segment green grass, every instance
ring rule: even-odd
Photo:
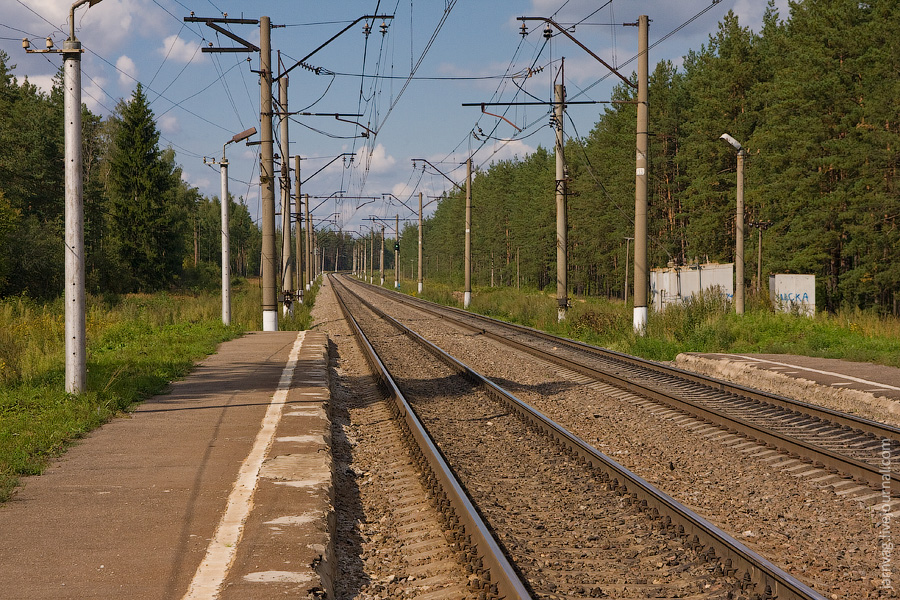
[[[232,325],[226,328],[221,321],[221,301],[218,293],[136,295],[119,298],[89,298],[87,316],[88,368],[87,391],[78,395],[65,394],[62,301],[39,304],[24,298],[0,300],[0,502],[9,498],[20,476],[41,473],[49,458],[62,452],[73,441],[149,396],[165,392],[170,382],[188,374],[196,361],[214,352],[218,344],[261,327],[260,292],[258,281],[241,282],[232,288]],[[282,330],[306,329],[310,323],[309,312],[315,299],[316,286],[290,319],[281,319]]]
[[[745,315],[735,315],[732,305],[715,296],[704,296],[682,307],[672,307],[660,313],[650,312],[645,336],[637,336],[632,329],[632,306],[600,298],[574,298],[565,322],[557,323],[555,293],[495,287],[474,289],[470,310],[596,345],[654,360],[667,361],[684,352],[763,353],[793,354],[841,359],[900,367],[900,320],[862,311],[842,311],[836,314],[819,313],[813,318],[773,312],[766,301],[753,298],[748,299]],[[426,281],[423,298],[442,304],[460,307],[462,295],[458,290],[443,284]]]

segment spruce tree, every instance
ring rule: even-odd
[[[119,104],[113,148],[110,155],[109,192],[116,249],[122,262],[130,268],[130,279],[126,284],[126,289],[144,291],[158,290],[173,285],[181,271],[189,229],[187,209],[178,190],[179,179],[172,151],[162,152],[159,148],[159,133],[143,87],[139,83],[130,100]]]

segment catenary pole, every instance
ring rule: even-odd
[[[471,157],[467,159],[466,166],[467,175],[466,179],[465,218],[465,251],[464,253],[465,263],[464,267],[465,271],[464,308],[469,308],[471,301],[471,221],[472,199],[472,160]]]
[[[313,277],[313,261],[314,259],[312,245],[312,233],[311,228],[312,222],[310,212],[310,201],[309,194],[305,194],[304,197],[305,201],[304,203],[306,223],[306,270],[307,274],[306,287],[307,291],[311,289]]]
[[[420,295],[423,291],[424,286],[423,283],[423,193],[419,192],[418,198],[419,202],[418,227],[418,257],[417,286],[417,290]]]
[[[385,227],[382,223],[381,230],[381,241],[380,264],[380,285],[384,286],[385,276]]]
[[[294,237],[295,245],[296,275],[296,283],[294,288],[298,298],[302,302],[304,285],[303,282],[303,272],[302,243],[301,237],[302,227],[302,204],[300,190],[301,183],[300,170],[300,163],[301,157],[297,154],[294,158],[294,165],[296,180],[295,191],[294,196],[296,211],[293,217],[295,225],[295,233]]]
[[[566,194],[567,190],[563,124],[565,112],[565,88],[563,84],[555,84],[554,90],[555,142],[555,157],[556,177],[555,186],[557,230],[556,234],[557,256],[557,291],[558,323],[565,320],[568,306],[567,287],[567,199]]]
[[[229,164],[223,149],[223,155],[220,165],[221,187],[221,220],[220,224],[221,230],[221,262],[222,278],[221,282],[222,292],[222,323],[227,326],[231,324],[231,309],[230,286],[231,275],[230,266],[230,240],[229,235],[230,209],[228,191],[228,168]]]
[[[736,273],[735,306],[736,314],[740,315],[744,314],[745,285],[744,278],[744,199],[744,167],[746,152],[742,147],[737,153],[737,171],[736,208]]]
[[[293,314],[291,294],[293,275],[291,249],[291,233],[290,222],[291,208],[290,185],[289,135],[288,98],[288,76],[284,75],[278,79],[280,131],[281,176],[280,181],[282,226],[282,258],[281,271],[282,275],[281,288],[283,294],[283,314]]]
[[[648,32],[649,20],[647,15],[641,15],[638,20],[639,34],[637,114],[636,166],[634,270],[634,294],[633,327],[635,332],[641,335],[645,334],[648,315],[648,300],[649,278],[647,250],[648,246],[647,233],[647,204],[648,182],[648,130],[649,126],[648,95],[648,76],[649,72],[648,51]]]
[[[278,331],[278,320],[276,290],[275,208],[274,179],[274,161],[272,113],[272,76],[271,65],[270,18],[262,15],[260,22],[260,115],[261,131],[260,135],[261,149],[260,178],[262,213],[262,294],[263,331]]]
[[[400,271],[399,262],[399,214],[396,214],[395,227],[396,235],[394,252],[395,256],[394,266],[395,276],[395,289],[399,289],[399,269]]]

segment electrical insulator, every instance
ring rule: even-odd
[[[383,36],[386,34],[387,30],[387,26],[385,21],[382,21],[382,23],[380,27],[380,31]]]
[[[548,40],[551,39],[552,35],[552,30],[550,26],[548,25],[544,30],[543,34],[544,38]]]
[[[371,31],[371,26],[367,23],[365,23],[363,28],[363,32],[366,38],[370,35]]]
[[[520,29],[520,33],[523,38],[527,36],[527,29],[524,20],[521,24]]]
[[[47,49],[51,49],[53,47],[53,43],[52,39],[48,36],[46,39],[46,47]]]
[[[28,50],[30,47],[30,43],[28,39],[27,38],[23,38],[22,41],[22,45],[23,49]]]

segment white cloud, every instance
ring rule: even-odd
[[[135,81],[137,78],[137,69],[136,65],[132,59],[126,55],[121,55],[116,62],[116,67],[119,73],[119,85],[124,89],[129,90],[135,85]]]
[[[27,77],[28,82],[36,86],[44,92],[49,94],[52,90],[54,75],[35,75],[29,74]]]
[[[197,188],[201,190],[209,188],[213,185],[213,181],[210,178],[201,176],[199,177],[192,177],[190,180],[186,171],[182,171],[182,180],[191,186]],[[214,183],[219,183],[218,181]]]
[[[181,127],[176,116],[169,114],[165,114],[158,119],[159,129],[166,134],[175,134],[181,132]]]
[[[164,57],[168,56],[168,60],[172,60],[181,63],[187,63],[194,59],[196,60],[202,56],[199,51],[200,46],[199,42],[189,42],[184,40],[177,35],[172,35],[165,38],[162,45],[157,50],[158,54]]]
[[[366,147],[360,148],[357,152],[355,159],[356,164],[365,166],[370,172],[379,173],[390,170],[396,162],[395,158],[387,154],[385,147],[379,143],[372,149]]]
[[[111,107],[111,105],[104,89],[107,83],[106,79],[100,76],[95,76],[90,79],[86,78],[82,78],[82,101],[94,114],[99,114],[105,109],[101,106],[101,102]]]
[[[487,164],[499,161],[516,158],[523,159],[536,150],[524,142],[519,140],[513,140],[508,142],[494,142],[490,149],[489,155],[479,157],[479,162],[484,162],[486,157],[489,156]]]

